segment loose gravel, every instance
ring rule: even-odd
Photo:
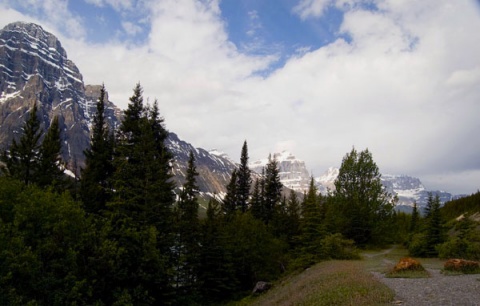
[[[384,274],[377,272],[372,272],[377,279],[395,291],[396,295],[393,304],[399,305],[418,306],[445,306],[443,305],[465,306],[480,305],[480,274],[460,275],[443,275],[440,270],[432,269],[427,269],[431,276],[430,278],[386,278]]]

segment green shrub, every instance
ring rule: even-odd
[[[447,271],[459,272],[469,274],[480,273],[480,267],[478,262],[474,261],[459,259],[449,259],[444,265],[444,269]]]
[[[349,239],[345,239],[341,234],[337,233],[338,234],[331,234],[327,236],[321,240],[322,252],[327,258],[336,259],[359,259],[360,257],[358,251],[355,247],[354,241]]]
[[[452,258],[467,258],[467,251],[468,243],[464,239],[460,239],[457,237],[452,237],[446,242],[437,246],[437,249],[439,254],[439,258],[445,259]]]
[[[426,255],[427,249],[427,244],[426,235],[422,233],[418,233],[418,234],[413,235],[410,243],[408,249],[411,256],[417,257],[421,257]]]

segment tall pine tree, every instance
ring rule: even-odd
[[[425,247],[427,257],[434,257],[438,255],[437,246],[438,245],[444,242],[442,230],[442,224],[440,206],[440,200],[438,194],[433,197],[432,193],[429,193],[427,204],[427,206],[429,209],[428,214],[426,217],[426,222],[427,226],[425,235],[426,243],[426,249]]]
[[[176,292],[178,304],[190,305],[199,298],[198,283],[198,274],[200,258],[200,227],[198,215],[198,210],[199,206],[197,196],[199,189],[196,182],[196,178],[198,175],[195,164],[194,152],[190,151],[185,181],[180,196],[177,209],[177,219],[176,226],[177,230],[176,253]]]
[[[37,185],[44,187],[51,186],[58,192],[63,192],[65,187],[64,171],[65,167],[62,163],[61,152],[61,140],[60,135],[59,120],[58,116],[55,116],[44,138],[39,151],[39,169],[36,178]]]
[[[247,143],[245,140],[241,152],[240,165],[237,172],[237,186],[236,190],[237,194],[238,208],[241,212],[245,213],[247,211],[249,202],[250,189],[252,181],[251,176],[251,171],[248,165],[248,150]]]
[[[381,175],[377,166],[373,160],[372,155],[367,149],[359,153],[354,149],[344,157],[335,184],[336,189],[334,193],[335,205],[335,209],[330,211],[332,220],[335,224],[335,228],[341,232],[347,238],[352,239],[357,243],[362,245],[369,244],[382,244],[389,235],[387,233],[392,229],[393,201],[389,194],[385,191],[381,181]]]
[[[11,145],[9,153],[4,152],[3,159],[7,166],[10,175],[20,180],[26,185],[31,184],[34,180],[36,174],[38,174],[40,147],[40,140],[42,133],[40,126],[40,122],[37,116],[38,110],[37,104],[35,103],[29,113],[28,118],[23,127],[23,133],[18,143],[14,138]]]
[[[87,212],[98,213],[105,209],[106,204],[111,198],[112,193],[111,178],[114,172],[113,163],[113,149],[114,143],[113,134],[107,125],[105,118],[105,100],[106,92],[105,87],[103,84],[99,96],[96,106],[96,113],[94,117],[92,128],[92,132],[90,140],[90,147],[84,151],[86,159],[85,161],[86,167],[82,169],[81,178],[80,196]]]
[[[172,269],[173,227],[172,209],[174,202],[173,184],[170,171],[171,154],[167,149],[164,141],[168,133],[165,129],[156,106],[151,109],[144,106],[141,86],[137,83],[127,109],[124,113],[124,119],[120,127],[116,142],[116,152],[114,160],[113,188],[115,192],[112,201],[107,204],[111,222],[111,239],[117,242],[117,246],[122,255],[115,261],[117,274],[111,276],[116,287],[120,290],[122,299],[131,301],[135,304],[146,300],[155,303],[166,303],[172,299],[172,281],[170,273]]]
[[[232,172],[229,184],[227,186],[227,191],[224,199],[222,203],[222,208],[225,215],[229,217],[235,214],[237,207],[238,200],[237,195],[238,195],[237,190],[237,180],[238,182],[237,173],[237,169],[234,169]]]
[[[263,214],[262,219],[267,226],[272,220],[276,205],[280,202],[281,198],[281,194],[283,186],[280,180],[279,172],[278,163],[275,158],[271,158],[270,155],[269,160],[266,166],[265,171],[265,176],[264,181],[265,185],[263,203]]]

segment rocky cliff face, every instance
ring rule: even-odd
[[[62,151],[64,160],[71,164],[75,161],[82,162],[82,152],[88,145],[89,133],[87,117],[85,110],[85,102],[83,78],[75,64],[67,58],[67,54],[56,37],[46,32],[38,25],[28,23],[17,22],[8,25],[0,31],[0,142],[3,146],[9,145],[14,137],[19,134],[20,130],[24,123],[24,116],[35,102],[39,107],[42,128],[47,130],[54,116],[59,116],[60,127],[64,138],[64,145]]]
[[[434,195],[438,195],[442,204],[458,197],[444,191],[430,191],[425,189],[419,178],[403,175],[382,175],[382,183],[388,193],[398,196],[397,210],[411,211],[414,201],[421,210],[426,206],[429,192]],[[281,153],[275,153],[272,157],[276,159],[279,165],[281,182],[287,187],[301,193],[307,191],[309,187],[311,176],[308,172],[304,161],[299,160],[291,153],[285,151]],[[321,193],[325,195],[330,191],[335,190],[334,183],[339,173],[339,168],[331,167],[322,175],[315,178],[316,186]],[[250,163],[250,168],[257,173],[261,173],[262,169],[267,165],[269,159],[264,159]]]
[[[101,85],[84,85],[83,78],[75,64],[67,58],[67,54],[60,42],[55,36],[43,30],[41,26],[29,23],[17,22],[8,25],[0,31],[0,148],[6,148],[11,144],[13,137],[18,138],[25,121],[24,116],[31,108],[34,103],[38,104],[42,129],[47,130],[54,116],[58,116],[62,135],[62,156],[72,171],[74,166],[81,167],[84,163],[84,151],[89,145],[89,135],[92,121],[96,112],[96,103],[100,94]],[[225,186],[229,182],[231,173],[237,165],[227,157],[217,152],[210,153],[205,150],[196,148],[171,133],[167,141],[167,146],[174,153],[173,172],[177,186],[182,186],[190,151],[194,152],[199,173],[198,184],[202,193],[222,196],[225,192]],[[108,98],[107,92],[105,115],[109,126],[115,128],[120,124],[122,113]]]
[[[167,146],[174,156],[173,169],[174,178],[178,187],[183,185],[187,169],[190,150],[193,152],[196,162],[197,171],[199,175],[197,178],[197,183],[203,196],[215,196],[223,198],[226,191],[226,186],[230,180],[232,171],[238,166],[226,156],[218,151],[209,152],[200,148],[196,148],[191,144],[179,139],[176,134],[170,133],[166,143]]]
[[[307,191],[310,183],[311,177],[307,169],[304,161],[297,159],[294,155],[287,151],[283,151],[282,153],[276,153],[270,158],[274,158],[278,163],[280,180],[284,186],[295,191],[302,193],[305,191]],[[268,159],[263,159],[250,163],[249,168],[259,174],[261,174],[263,169],[268,163]]]

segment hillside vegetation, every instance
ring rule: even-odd
[[[277,160],[270,158],[261,176],[252,176],[248,164],[248,148],[245,140],[241,152],[240,165],[233,170],[224,199],[210,199],[204,219],[199,217],[198,178],[195,155],[190,151],[183,186],[175,186],[171,168],[173,155],[165,145],[168,134],[157,103],[144,103],[142,86],[136,84],[119,128],[111,130],[105,119],[105,87],[101,92],[93,122],[90,148],[85,151],[85,165],[80,178],[66,180],[64,176],[60,151],[61,129],[53,123],[46,132],[41,128],[35,104],[26,119],[22,134],[3,152],[0,182],[0,305],[211,305],[222,304],[247,297],[258,281],[274,282],[285,278],[284,293],[280,282],[267,303],[277,303],[291,297],[306,305],[315,301],[325,301],[325,305],[340,304],[370,305],[389,301],[393,293],[373,279],[360,261],[335,261],[359,259],[359,250],[382,247],[394,243],[404,243],[412,254],[431,257],[456,256],[476,259],[480,253],[480,241],[476,223],[467,218],[455,224],[458,228],[447,234],[438,196],[429,195],[427,215],[397,213],[394,209],[396,199],[383,188],[380,172],[369,149],[358,151],[354,148],[343,157],[334,192],[324,196],[319,193],[312,177],[308,191],[301,200],[293,191],[286,197],[282,191]]]

